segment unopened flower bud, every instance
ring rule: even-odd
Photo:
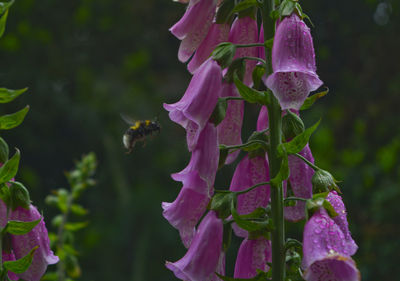
[[[223,69],[227,67],[232,63],[236,50],[236,46],[233,44],[229,42],[223,42],[216,47],[212,54],[213,55],[213,59],[218,62],[218,63],[221,67]]]
[[[19,183],[20,182],[11,181],[10,184],[11,184],[10,189],[11,207],[14,211],[17,207],[21,207],[25,209],[29,209],[31,201],[30,200],[29,192],[28,191],[23,184]]]
[[[329,191],[333,189],[338,189],[338,186],[337,186],[333,177],[330,173],[324,170],[320,169],[317,169],[312,177],[313,193],[319,193]]]
[[[286,115],[282,118],[282,130],[284,135],[286,139],[291,139],[304,132],[305,128],[304,124],[300,117],[296,114],[292,112],[289,110]]]

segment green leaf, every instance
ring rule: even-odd
[[[212,114],[210,118],[210,121],[216,126],[221,123],[224,119],[225,117],[228,104],[226,99],[224,98],[219,98],[217,103]]]
[[[295,2],[292,0],[283,0],[279,7],[280,16],[290,16],[294,10],[295,8]]]
[[[286,153],[289,154],[293,154],[298,153],[304,148],[309,141],[309,139],[313,132],[315,131],[319,124],[321,120],[319,120],[319,121],[299,135],[295,137],[289,142],[283,143],[278,146],[278,152],[281,156],[282,155]]]
[[[263,230],[271,230],[272,228],[272,220],[267,218],[266,218],[262,220],[248,220],[237,213],[234,202],[232,200],[231,209],[232,216],[237,225],[241,228],[247,231],[251,232]]]
[[[0,15],[2,14],[12,6],[14,2],[14,0],[10,0],[12,1],[4,2],[0,2]]]
[[[88,210],[77,204],[72,204],[71,207],[71,212],[77,215],[82,216],[87,214],[88,212]]]
[[[260,208],[257,208],[252,212],[248,214],[242,215],[240,216],[245,219],[249,219],[254,218],[252,219],[263,217],[267,214],[267,212],[265,208],[258,207]]]
[[[27,255],[15,261],[6,261],[3,263],[3,267],[7,270],[15,273],[20,274],[24,272],[28,269],[32,262],[33,256],[35,252],[38,248],[40,246],[35,246]]]
[[[234,82],[240,94],[243,98],[245,100],[251,103],[258,103],[263,105],[267,104],[266,99],[267,101],[266,96],[264,92],[258,91],[245,85],[238,77],[235,73],[234,76]]]
[[[8,8],[1,17],[0,20],[0,39],[3,35],[5,30],[7,17],[8,15]]]
[[[10,207],[14,210],[18,207],[23,207],[21,208],[29,209],[29,207],[31,202],[29,193],[27,189],[22,183],[15,181],[10,181],[11,186],[10,187]]]
[[[8,207],[10,204],[10,190],[8,186],[4,183],[2,183],[0,189],[0,198]]]
[[[16,98],[23,93],[27,91],[28,88],[20,89],[16,90],[12,90],[4,88],[0,88],[0,103],[6,103],[10,102]]]
[[[234,60],[231,65],[230,65],[226,74],[224,77],[225,80],[229,83],[233,83],[234,81],[234,76],[237,75],[237,77],[241,80],[243,80],[245,74],[246,68],[245,60],[243,58],[239,58],[235,60]]]
[[[216,23],[219,24],[227,23],[229,22],[231,17],[233,14],[233,10],[235,6],[235,0],[224,0],[219,7],[216,16]]]
[[[9,154],[9,149],[8,145],[3,138],[0,137],[0,163],[4,163],[8,160]]]
[[[269,181],[273,184],[271,185],[277,185],[279,184],[288,178],[289,176],[288,158],[286,153],[284,153],[282,157],[282,161],[281,164],[280,169],[277,175],[272,179]]]
[[[323,206],[327,211],[331,218],[332,216],[332,218],[338,216],[338,214],[335,210],[331,203],[327,200],[325,199],[323,202]]]
[[[223,193],[216,193],[211,200],[209,209],[217,212],[219,218],[224,219],[228,217],[231,213],[230,212],[231,205],[234,200],[235,200],[236,194],[232,192],[225,192]]]
[[[0,117],[0,129],[6,130],[11,129],[21,124],[23,121],[26,115],[29,110],[29,106],[27,106],[21,110],[17,112],[12,114],[6,115]]]
[[[20,152],[17,148],[15,153],[12,158],[7,161],[6,161],[2,167],[0,167],[0,184],[5,183],[9,181],[13,178],[14,178],[18,170],[19,163],[20,157]]]
[[[41,221],[41,217],[40,219],[33,221],[27,222],[21,221],[9,220],[4,230],[5,231],[11,234],[16,235],[23,235],[28,233]]]
[[[316,101],[321,98],[328,94],[329,90],[328,87],[326,90],[315,94],[307,98],[301,107],[300,110],[305,110],[311,107],[315,102]]]
[[[65,225],[65,229],[71,231],[77,231],[84,228],[88,225],[88,222],[77,222],[75,223],[66,223]]]
[[[248,9],[254,7],[258,7],[258,1],[256,0],[245,0],[237,4],[234,8],[232,12],[235,13],[237,13]]]
[[[282,121],[282,132],[286,140],[288,139],[292,139],[298,135],[299,135],[304,132],[305,128],[304,124],[300,117],[296,114],[289,110],[288,110],[285,116],[283,116]]]

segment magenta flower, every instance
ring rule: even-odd
[[[171,33],[181,40],[182,40],[178,53],[178,59],[182,62],[186,62],[192,55],[206,36],[213,20],[216,10],[217,0],[199,0],[194,3],[190,3],[184,15],[175,25],[170,28]]]
[[[325,209],[321,208],[311,218],[306,224],[304,228],[303,241],[303,257],[302,266],[305,270],[303,276],[305,280],[310,281],[334,280],[337,281],[353,281],[360,280],[360,274],[354,262],[350,256],[354,253],[353,250],[349,251],[348,243],[346,243],[345,235],[339,226],[330,218]]]
[[[289,155],[288,158],[289,169],[290,171],[289,180],[294,196],[296,197],[308,199],[312,197],[312,186],[311,179],[314,174],[314,170],[304,162],[304,161],[293,155]],[[298,221],[305,218],[305,201],[295,201],[296,205],[292,206],[285,207],[284,214],[286,220],[293,221]],[[314,163],[314,159],[308,144],[304,148],[299,154],[306,158],[310,162]]]
[[[28,269],[28,270],[21,274],[17,274],[20,278],[31,281],[39,281],[45,272],[48,265],[57,263],[60,259],[50,250],[50,244],[46,227],[42,217],[36,208],[32,204],[28,210],[21,207],[17,207],[16,210],[12,211],[10,217],[11,220],[26,221],[33,221],[42,218],[42,219],[36,227],[28,233],[23,235],[12,235],[12,248],[16,259],[19,259],[28,254],[30,250],[36,246],[40,246],[39,247],[34,254],[32,263]]]
[[[316,74],[315,55],[312,39],[309,28],[306,25],[294,12],[290,17],[286,17],[278,26],[277,28],[272,51],[272,58],[273,74],[267,77],[266,82],[267,87],[271,90],[280,103],[283,110],[288,109],[294,109],[298,110],[300,108],[311,91],[318,89],[323,83]]]
[[[206,60],[210,57],[212,52],[219,43],[227,41],[228,39],[230,27],[228,24],[221,24],[213,23],[210,28],[206,37],[201,43],[197,49],[193,57],[188,64],[188,70],[193,74],[198,67]]]
[[[164,104],[164,108],[169,112],[169,116],[171,120],[186,128],[188,149],[191,151],[195,148],[200,134],[208,121],[214,109],[220,94],[222,77],[221,69],[216,62],[209,58],[195,73],[185,93],[181,100],[173,104]]]
[[[238,100],[229,100],[225,118],[217,127],[218,133],[218,143],[226,145],[237,145],[242,144],[241,133],[244,111],[244,101]],[[231,96],[238,97],[240,96],[235,85],[227,83],[223,85],[221,93],[221,97],[226,97]],[[229,164],[233,162],[236,158],[240,152],[238,149],[237,151],[230,153],[226,159],[225,164]]]
[[[176,262],[166,262],[166,267],[172,271],[178,279],[189,281],[215,281],[219,278],[214,274],[218,270],[220,274],[224,274],[224,255],[222,254],[223,222],[219,219],[214,211],[210,211],[204,218],[200,224],[192,243],[184,257]]]
[[[233,191],[239,191],[244,190],[256,184],[269,181],[269,169],[267,160],[263,157],[258,157],[250,158],[246,155],[237,166],[231,181],[230,190]],[[270,198],[270,185],[262,185],[244,194],[238,195],[237,206],[237,212],[242,215],[250,213],[259,207],[265,207],[268,205]],[[247,237],[247,231],[240,228],[234,223],[232,226],[237,236],[243,237]]]
[[[256,20],[255,20],[250,17],[244,17],[242,18],[236,18],[232,25],[231,30],[229,36],[229,41],[236,44],[243,44],[258,43],[258,29]],[[246,48],[238,48],[235,55],[234,59],[247,56],[256,57],[258,56],[258,51],[257,47],[248,47]],[[248,85],[252,85],[252,72],[257,62],[253,60],[246,60],[246,70],[244,79],[244,83]]]
[[[205,211],[208,203],[213,193],[213,188],[214,180],[218,166],[219,154],[217,143],[216,127],[212,124],[208,123],[202,132],[200,136],[198,144],[192,153],[192,156],[188,166],[179,173],[172,174],[172,178],[177,181],[181,181],[183,186],[178,196],[173,203],[162,202],[163,211],[163,215],[169,222],[173,226],[178,229],[184,245],[188,248],[191,242],[195,232],[195,226]]]
[[[338,195],[336,191],[331,191],[328,195],[326,199],[331,203],[335,210],[337,214],[339,215],[333,218],[333,219],[338,226],[339,226],[343,233],[345,237],[345,241],[347,245],[347,254],[351,256],[352,255],[357,251],[358,247],[353,239],[352,240],[351,234],[348,227],[347,215],[346,210],[344,204],[340,195]]]
[[[271,245],[270,241],[262,237],[261,237],[254,240],[244,239],[240,247],[238,252],[236,261],[234,274],[234,278],[254,278],[257,274],[257,270],[267,271],[269,267],[268,268],[267,262],[272,262],[271,251]]]
[[[192,151],[191,159],[187,167],[181,171],[177,173],[171,175],[174,180],[178,181],[185,182],[187,177],[192,177],[192,174],[195,173],[206,183],[208,189],[196,189],[197,192],[209,195],[211,196],[213,193],[212,187],[213,187],[215,177],[218,167],[219,155],[219,151],[217,139],[217,130],[212,123],[206,123],[205,128],[201,131],[196,147]]]

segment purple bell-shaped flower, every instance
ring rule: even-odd
[[[299,110],[310,92],[319,88],[323,83],[319,78],[316,72],[315,55],[312,38],[308,26],[294,13],[290,16],[285,18],[277,27],[272,50],[272,61],[273,73],[267,77],[266,82],[267,87],[272,90],[273,93],[278,100],[283,110],[288,109],[292,109]]]
[[[172,271],[175,275],[178,278],[185,281],[215,281],[219,280],[215,273],[224,274],[224,255],[222,252],[223,228],[223,222],[219,219],[214,211],[210,211],[204,218],[200,224],[193,240],[187,252],[183,258],[173,263],[169,262],[166,262],[166,267]]]

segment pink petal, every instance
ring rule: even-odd
[[[176,262],[172,263],[170,262],[166,262],[166,267],[172,271],[173,271],[176,277],[182,280],[189,281],[206,281],[217,280],[215,274],[218,269],[220,270],[222,261],[221,260],[222,243],[223,233],[223,225],[222,220],[218,219],[215,212],[210,211],[204,218],[200,224],[192,243],[184,257]]]
[[[267,271],[269,267],[268,268],[267,262],[272,262],[271,251],[271,245],[270,241],[262,237],[254,240],[244,239],[239,249],[237,256],[234,275],[234,278],[254,278],[257,274],[257,270]]]
[[[312,186],[311,179],[314,174],[314,170],[304,162],[304,161],[293,155],[289,155],[288,158],[290,174],[289,179],[293,193],[295,197],[303,198],[307,199],[312,197]],[[296,201],[296,205],[294,206],[285,207],[284,214],[286,220],[293,221],[297,221],[301,220],[305,218],[305,201]],[[303,150],[299,154],[301,155],[314,164],[314,159],[312,155],[308,143]]]
[[[11,251],[10,253],[6,253],[4,250],[2,253],[2,256],[3,262],[8,261],[16,261],[14,253]],[[8,273],[8,278],[9,276],[10,280],[19,280],[19,277],[14,273],[10,271]]]
[[[241,133],[244,111],[244,102],[239,100],[229,100],[225,118],[217,127],[218,133],[218,140],[219,144],[232,145],[237,145],[242,144]],[[221,93],[221,97],[233,96],[236,97],[240,96],[234,84],[224,84]],[[241,151],[238,150],[234,152],[229,154],[224,164],[229,164],[233,162]]]
[[[32,263],[28,269],[28,270],[23,273],[17,275],[21,278],[32,281],[39,281],[46,270],[48,265],[57,263],[60,259],[54,255],[50,248],[50,244],[46,227],[43,218],[36,227],[32,231],[27,234],[21,235],[12,235],[12,246],[16,259],[19,259],[28,254],[30,250],[36,246],[39,246],[34,255]],[[34,221],[42,217],[36,208],[31,205],[29,210],[19,207],[14,211],[11,212],[10,219],[12,220],[27,221]]]
[[[268,88],[272,90],[275,96],[279,101],[283,110],[288,109],[299,109],[311,91],[318,89],[323,83],[318,77],[316,73],[315,58],[315,54],[312,39],[309,28],[294,12],[290,17],[285,18],[277,27],[272,53],[272,64],[274,73],[267,77],[266,84]]]
[[[269,171],[268,164],[265,158],[257,156],[251,159],[246,155],[237,166],[231,181],[230,190],[233,191],[239,191],[244,190],[256,184],[269,181]],[[268,205],[270,198],[270,185],[264,185],[258,187],[251,191],[238,196],[237,207],[238,214],[246,214],[250,213],[259,207],[265,207]],[[233,228],[237,236],[243,237],[247,237],[247,231],[240,229],[236,224],[232,224]]]
[[[255,20],[250,17],[245,17],[241,18],[236,18],[232,25],[231,30],[229,36],[229,41],[233,43],[239,44],[243,44],[258,43],[258,29],[256,20]],[[238,48],[235,55],[234,59],[247,56],[256,57],[258,56],[258,51],[257,47],[249,47],[247,48]],[[252,72],[257,62],[253,60],[246,60],[246,71],[244,81],[245,85],[252,85]]]
[[[188,65],[188,70],[193,74],[198,67],[206,60],[210,57],[212,52],[219,43],[227,41],[229,33],[230,27],[228,24],[219,24],[213,23],[210,28],[207,35],[200,45],[197,49],[193,57],[190,61]]]
[[[196,71],[183,97],[177,103],[171,104],[164,104],[164,108],[169,112],[169,116],[171,120],[179,124],[185,128],[187,133],[187,140],[189,151],[192,151],[196,146],[199,136],[209,119],[214,109],[220,94],[222,77],[221,70],[217,63],[211,59],[209,59]]]

